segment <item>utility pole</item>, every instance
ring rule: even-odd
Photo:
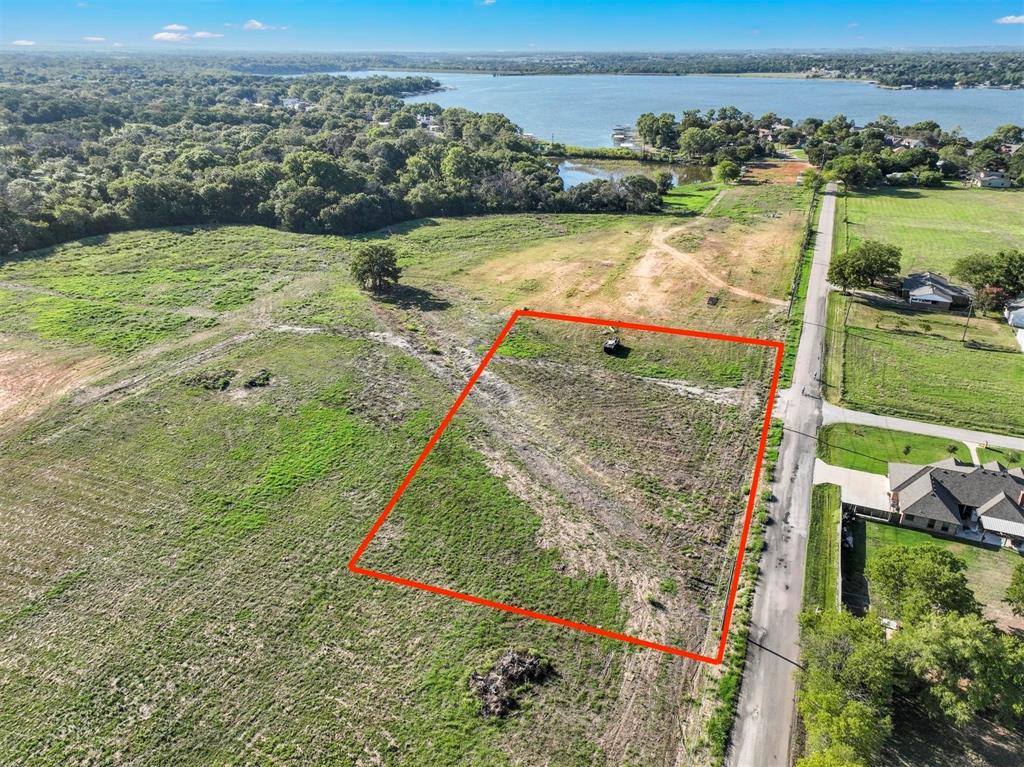
[[[961,341],[964,343],[966,342],[966,337],[973,308],[973,296],[969,305],[968,311],[963,334]]]

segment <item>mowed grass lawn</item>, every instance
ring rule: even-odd
[[[699,213],[704,210],[723,188],[722,184],[715,182],[698,182],[700,183],[685,184],[674,187],[666,194],[662,196],[662,204],[671,211],[676,211],[694,213]]]
[[[924,532],[869,521],[865,521],[866,559],[870,563],[871,557],[886,546],[897,545],[916,547],[927,545],[936,545],[944,547],[965,561],[968,584],[983,607],[985,615],[1006,627],[1024,628],[1024,619],[1013,616],[1008,605],[1002,602],[1015,565],[1023,559],[1020,555],[1005,549],[994,549],[937,537]]]
[[[978,449],[979,459],[984,463],[992,461],[997,461],[1008,468],[1024,466],[1024,454],[1020,451],[1005,448],[991,447],[985,448],[983,447]]]
[[[838,528],[840,512],[840,488],[836,485],[826,484],[813,487],[803,598],[803,609],[837,610],[837,583],[840,554],[839,532]]]
[[[818,433],[818,457],[832,465],[879,474],[887,474],[888,462],[899,462],[915,464],[927,464],[953,456],[963,461],[971,461],[970,452],[965,444],[956,441],[880,428],[850,424],[834,424],[823,427]]]
[[[972,319],[967,337],[985,348],[967,348],[961,342],[964,320],[963,316],[882,308],[834,292],[829,299],[826,365],[826,394],[831,400],[853,409],[999,433],[1024,434],[1024,399],[1021,395],[1024,378],[1024,355],[1018,351],[1008,326],[995,319]],[[853,302],[844,328],[847,301]]]
[[[957,259],[968,254],[1011,248],[1024,248],[1024,193],[1014,190],[965,189],[959,186],[948,186],[940,189],[884,189],[850,193],[838,201],[835,233],[837,249],[844,247],[847,231],[844,219],[848,220],[850,246],[863,239],[879,240],[903,248],[903,273],[928,269],[948,275]]]

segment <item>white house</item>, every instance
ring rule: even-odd
[[[1004,171],[986,170],[971,175],[971,185],[976,187],[991,188],[1006,188],[1011,187],[1012,183]]]
[[[1008,323],[1015,332],[1016,340],[1022,351],[1024,351],[1024,295],[1008,303],[1004,309],[1004,315]]]

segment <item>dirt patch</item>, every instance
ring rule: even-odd
[[[796,253],[802,219],[799,212],[787,212],[776,217],[766,218],[755,226],[747,226],[733,222],[699,220],[677,227],[657,231],[652,239],[653,248],[673,257],[678,265],[691,268],[717,290],[724,290],[741,297],[779,307],[786,306],[785,294],[789,287],[791,274],[790,262]]]
[[[0,350],[0,429],[19,421],[23,421],[98,374],[107,362],[104,358],[79,356],[69,353],[37,349],[30,350],[18,348],[14,340],[0,335],[0,346],[8,347]]]
[[[733,226],[722,230],[702,220],[670,228],[660,228],[653,233],[651,247],[635,269],[641,291],[648,290],[663,291],[671,288],[671,282],[657,279],[671,270],[690,269],[715,289],[727,291],[743,298],[776,306],[786,306],[788,302],[732,283],[732,280],[747,279],[752,271],[759,271],[754,264],[773,265],[777,272],[779,251],[790,241],[789,227],[773,226],[774,221],[762,228],[742,232],[745,236],[736,239]]]
[[[772,183],[795,184],[801,173],[812,168],[809,163],[798,161],[774,161],[749,165],[749,176],[755,180],[764,183]]]

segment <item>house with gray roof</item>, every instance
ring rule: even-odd
[[[1004,316],[1015,335],[1018,344],[1023,352],[1024,350],[1024,296],[1012,300],[1007,303],[1004,308]]]
[[[967,288],[952,284],[946,278],[936,273],[926,271],[908,275],[903,281],[901,287],[902,297],[916,308],[929,308],[947,310],[967,307],[971,301],[971,291]]]
[[[1020,548],[1024,546],[1024,469],[1008,469],[995,461],[980,466],[961,463],[953,458],[927,465],[890,463],[888,474],[890,486],[888,520],[904,526],[924,529],[949,535],[970,534],[992,540],[1000,540],[1003,545]]]

